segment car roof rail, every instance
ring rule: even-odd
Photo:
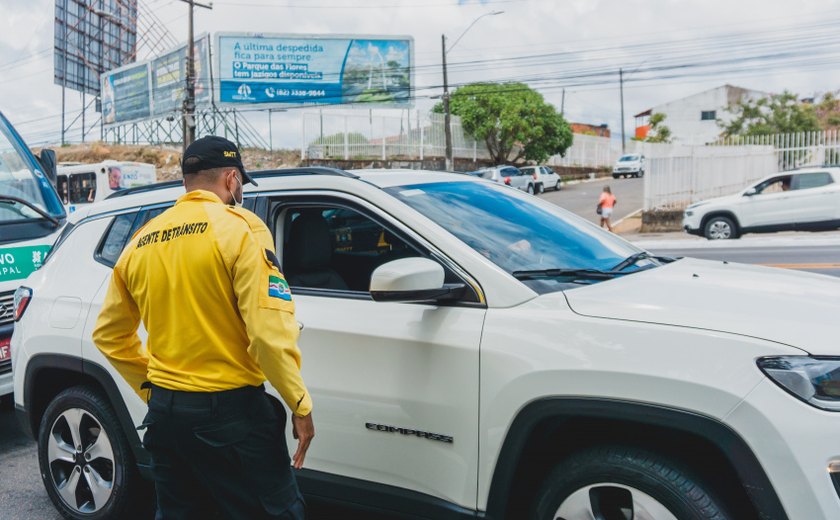
[[[299,168],[285,168],[248,172],[249,176],[257,179],[281,176],[308,175],[317,175],[338,176],[356,179],[361,178],[357,175],[337,168],[321,167],[303,167]],[[117,191],[109,195],[105,200],[131,195],[175,187],[182,185],[182,180],[174,180],[172,181],[166,181]]]
[[[164,189],[183,185],[183,181],[179,180],[173,180],[171,181],[167,181],[155,183],[147,185],[129,188],[113,192],[104,199],[107,200],[122,197],[139,193],[142,193]]]
[[[284,168],[267,170],[249,171],[249,176],[256,178],[262,178],[280,176],[303,175],[316,175],[337,176],[346,177],[354,179],[360,179],[358,175],[337,168],[314,166],[310,167]]]

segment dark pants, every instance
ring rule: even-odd
[[[296,520],[304,518],[304,504],[292,471],[284,434],[286,415],[281,405],[266,395],[262,387],[246,387],[228,391],[203,393],[174,391],[152,386],[149,408],[144,424],[147,429],[143,443],[152,456],[152,471],[156,487],[158,520],[202,519],[211,518],[259,520],[264,519]]]

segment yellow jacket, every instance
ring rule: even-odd
[[[145,380],[167,389],[198,392],[219,391],[260,384],[267,378],[295,414],[303,417],[311,411],[312,404],[300,373],[300,352],[296,343],[299,333],[289,287],[278,268],[271,233],[259,217],[246,210],[227,206],[213,193],[197,189],[180,197],[174,206],[149,222],[129,242],[115,266],[107,295],[93,334],[95,344],[141,397],[145,394],[140,387]],[[137,333],[141,319],[149,333],[145,351]]]

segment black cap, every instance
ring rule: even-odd
[[[196,140],[188,146],[182,159],[182,173],[191,174],[210,169],[224,167],[236,167],[241,172],[244,184],[250,183],[257,187],[256,182],[249,176],[244,167],[239,150],[233,142],[218,136],[206,136]],[[200,159],[192,161],[187,166],[187,160],[193,158]]]

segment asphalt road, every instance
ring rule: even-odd
[[[538,196],[546,200],[586,218],[596,223],[600,222],[600,218],[595,211],[599,198],[604,186],[609,186],[617,201],[612,218],[613,223],[640,209],[643,204],[643,179],[625,178],[615,179],[610,178],[567,185],[563,184],[563,189],[557,192],[553,191],[548,191]]]
[[[840,276],[840,247],[835,246],[803,246],[794,248],[781,246],[755,247],[699,248],[658,247],[650,249],[655,253],[667,256],[678,257],[688,257],[735,262],[801,270],[811,272],[835,276]]]

